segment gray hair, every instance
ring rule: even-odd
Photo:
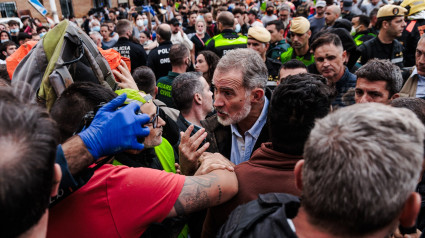
[[[173,80],[172,89],[172,97],[177,109],[185,113],[191,109],[194,95],[197,93],[203,94],[203,90],[204,86],[199,78],[203,77],[201,72],[186,72],[178,76]]]
[[[413,112],[403,108],[395,108],[377,103],[355,104],[339,110],[317,121],[305,145],[304,152],[305,163],[302,170],[303,188],[303,197],[302,204],[314,224],[323,227],[334,234],[347,234],[358,236],[374,232],[392,223],[399,215],[410,193],[414,191],[420,174],[423,157],[423,144],[425,128]]]
[[[356,74],[357,78],[364,78],[371,82],[380,81],[386,81],[386,89],[389,93],[389,98],[400,91],[402,87],[403,81],[402,75],[400,69],[388,60],[374,59],[370,59],[367,63],[357,70],[355,74]]]
[[[97,23],[100,27],[101,26],[100,22],[96,19],[92,19],[89,23],[89,28],[92,28],[93,23]]]
[[[228,72],[231,70],[238,70],[242,71],[243,77],[243,81],[242,83],[245,89],[250,90],[256,88],[260,88],[265,89],[267,82],[268,75],[268,71],[264,62],[260,56],[257,52],[251,49],[243,48],[232,50],[222,57],[217,65],[216,70],[214,74],[215,79],[217,72]]]
[[[278,7],[279,12],[285,10],[290,12],[290,6],[287,4],[283,4]]]
[[[89,31],[89,36],[93,36],[92,35],[97,39],[103,40],[103,38],[101,34],[99,32],[95,31],[91,31],[90,33]]]

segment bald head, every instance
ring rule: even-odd
[[[341,10],[339,6],[335,5],[330,5],[332,6],[328,6],[327,9],[328,9],[338,16],[338,18],[341,14]]]
[[[231,12],[225,11],[223,11],[218,15],[217,20],[221,24],[223,28],[229,28],[233,29],[234,21],[234,16]]]
[[[157,31],[157,35],[159,36],[158,41],[161,42],[166,41],[170,41],[172,33],[171,28],[168,24],[161,24],[160,26],[159,24]]]
[[[338,6],[334,5],[330,5],[332,6],[328,6],[325,11],[325,22],[327,26],[332,26],[339,17],[341,13],[341,10]]]

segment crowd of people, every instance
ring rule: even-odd
[[[29,63],[29,58],[13,57],[16,50],[30,46],[26,53],[34,53],[34,47],[53,42],[55,24],[48,25],[28,16],[0,25],[0,146],[5,152],[0,158],[0,237],[334,237],[425,237],[425,165],[424,161],[425,109],[425,2],[421,0],[372,0],[368,2],[354,0],[212,1],[171,1],[159,5],[93,9],[82,19],[69,18],[69,24],[84,31],[101,53],[112,50],[123,59],[111,71],[120,88],[113,90],[91,78],[98,74],[79,73],[71,82],[66,77],[63,90],[48,107],[38,92],[45,84],[35,87],[20,79],[23,67],[10,67],[12,58],[41,68],[44,57]],[[42,81],[55,79],[44,75]]]

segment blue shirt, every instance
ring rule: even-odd
[[[232,145],[231,156],[230,160],[237,165],[247,160],[251,157],[252,151],[265,123],[266,123],[269,102],[267,98],[265,98],[264,106],[260,115],[258,119],[250,129],[244,133],[244,137],[241,136],[235,124],[231,124],[232,140]]]
[[[416,74],[418,78],[418,82],[416,92],[416,97],[420,98],[424,98],[425,96],[425,77],[418,74],[417,70],[416,66],[410,76],[410,78],[414,77]]]

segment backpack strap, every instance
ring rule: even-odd
[[[57,95],[61,95],[64,90],[71,84],[73,83],[72,77],[69,72],[67,68],[68,67],[63,66],[62,67],[56,68],[49,76],[49,81],[53,88],[56,94]]]
[[[67,28],[68,33],[78,36],[79,38],[84,44],[85,50],[91,53],[86,54],[93,68],[95,68],[95,73],[106,82],[113,91],[119,89],[117,84],[114,78],[111,70],[108,64],[104,58],[100,53],[95,46],[87,37],[82,35],[84,34],[81,29],[79,29],[73,25]],[[104,82],[99,82],[102,83]]]

